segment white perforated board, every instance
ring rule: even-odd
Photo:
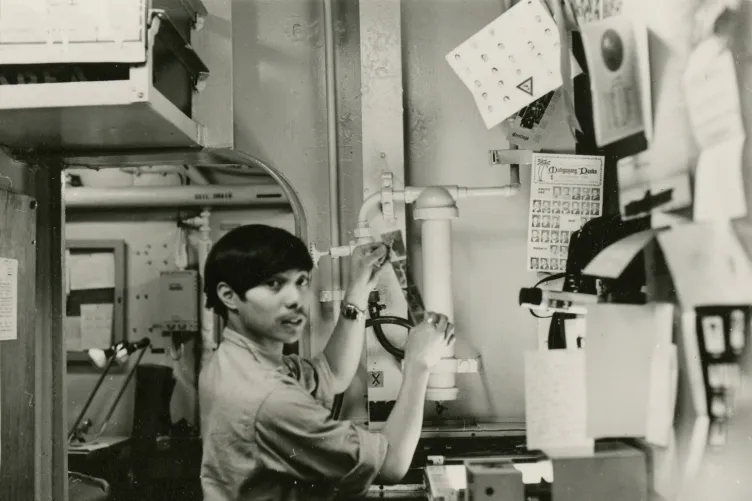
[[[561,55],[558,29],[548,9],[538,0],[523,0],[483,28],[455,49],[446,55],[446,59],[456,74],[472,94],[487,128],[492,128],[532,102],[562,85],[561,67],[560,63]],[[572,55],[572,79],[582,72]]]

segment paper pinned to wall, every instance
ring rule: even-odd
[[[688,112],[695,138],[701,150],[696,172],[694,220],[730,220],[747,214],[746,200],[742,175],[743,163],[742,153],[746,135],[744,130],[734,57],[724,41],[718,37],[710,37],[699,45],[690,56],[684,76],[684,83]]]
[[[71,253],[68,265],[69,271],[68,275],[70,280],[70,290],[78,290],[115,288],[115,260],[114,255],[110,252],[99,252],[97,253]]]
[[[16,340],[18,335],[18,263],[17,259],[0,258],[0,341],[12,340]]]
[[[690,176],[688,172],[665,172],[655,169],[653,154],[648,150],[638,154],[620,159],[617,163],[617,169],[620,210],[623,220],[635,219],[652,213],[676,210],[690,206],[692,202],[692,193]]]
[[[623,16],[615,16],[604,20],[587,24],[581,27],[583,41],[591,83],[593,110],[593,119],[596,142],[601,147],[644,131],[641,88],[637,50],[634,28],[628,18]]]
[[[602,214],[604,157],[598,156],[551,154],[534,153],[532,158],[530,208],[528,235],[527,271],[557,272],[565,270],[571,234],[579,229],[589,220]]]
[[[85,304],[81,306],[81,319],[80,323],[81,335],[81,345],[83,349],[87,349],[96,348],[105,349],[112,344],[113,320],[114,304]]]
[[[594,445],[593,440],[588,438],[586,432],[587,413],[586,390],[585,355],[581,350],[548,350],[544,351],[530,351],[525,354],[525,398],[527,445],[528,450],[543,450],[552,457],[569,455],[568,452],[580,455],[592,454]]]
[[[672,277],[680,303],[685,310],[704,305],[725,305],[752,304],[752,266],[731,224],[727,223],[694,223],[678,225],[658,235],[658,239]]]
[[[487,128],[496,126],[522,108],[562,85],[559,32],[552,16],[540,0],[530,0],[518,3],[446,55],[446,60],[460,79],[471,92]],[[572,79],[583,71],[572,55]]]
[[[509,142],[521,148],[538,151],[542,150],[551,151],[573,152],[575,148],[574,139],[567,124],[566,107],[562,97],[562,91],[558,89],[547,94],[521,109],[506,122],[508,129],[507,138]]]

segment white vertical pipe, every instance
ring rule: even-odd
[[[429,187],[424,190],[415,202],[414,219],[422,221],[421,226],[422,243],[421,247],[423,276],[422,293],[426,310],[446,315],[450,322],[454,320],[452,269],[451,221],[459,216],[453,196],[443,187]],[[431,373],[428,384],[427,399],[436,401],[457,399],[457,390],[455,383],[455,372]],[[454,347],[447,349],[442,358],[454,358]]]
[[[326,87],[327,128],[328,134],[329,189],[331,247],[339,247],[340,243],[339,184],[338,142],[336,88],[335,45],[334,35],[332,0],[323,0],[324,16]],[[340,261],[332,261],[331,266],[331,290],[337,291],[342,289]],[[340,301],[336,293],[333,299],[333,315],[335,322],[339,315]]]
[[[210,360],[217,346],[217,342],[214,330],[214,317],[213,310],[206,308],[206,294],[203,287],[204,275],[204,269],[208,255],[212,247],[210,218],[211,214],[209,208],[205,208],[201,214],[201,219],[200,236],[198,242],[198,262],[199,272],[201,279],[201,334],[202,342],[201,369]]]

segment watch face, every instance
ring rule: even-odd
[[[342,314],[345,318],[350,319],[357,319],[359,314],[359,311],[353,306],[349,304],[347,304],[342,307]]]

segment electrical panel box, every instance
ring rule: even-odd
[[[193,117],[192,103],[209,78],[209,69],[190,44],[194,33],[208,13],[201,0],[79,0],[75,2],[49,2],[9,0],[0,0],[3,14],[0,24],[0,144],[13,152],[22,153],[32,149],[45,153],[73,155],[94,150],[135,150],[161,148],[198,148],[204,145],[205,127]]]
[[[158,327],[162,329],[163,334],[193,332],[199,332],[199,279],[198,272],[194,270],[179,270],[177,271],[163,271],[160,275],[160,291],[158,316],[159,320]]]

